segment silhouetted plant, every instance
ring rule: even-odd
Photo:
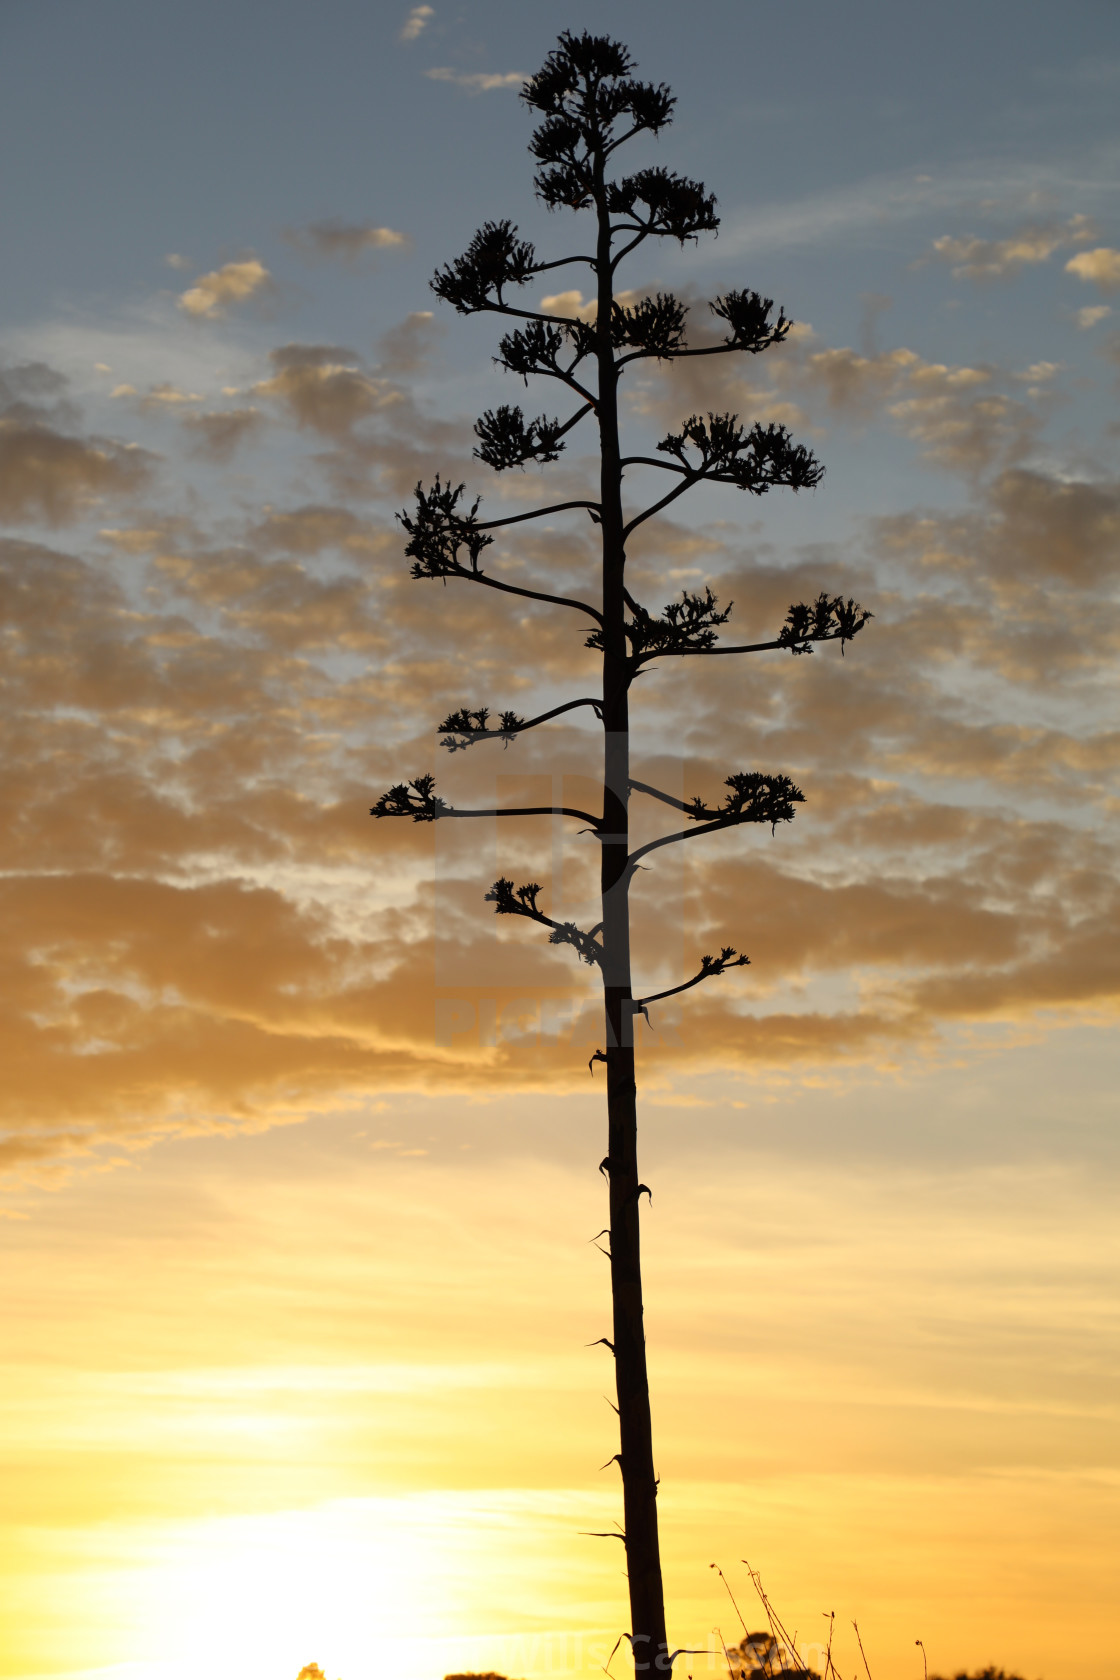
[[[680,993],[748,962],[731,946],[701,958],[694,978],[661,992],[635,996],[631,978],[629,889],[641,860],[656,849],[730,827],[788,822],[804,796],[786,776],[751,770],[730,774],[719,802],[681,801],[630,776],[628,700],[631,682],[655,660],[781,650],[805,656],[817,642],[852,640],[871,616],[854,602],[822,593],[810,603],[795,603],[773,638],[749,645],[716,645],[730,614],[708,588],[651,611],[634,597],[625,579],[626,546],[634,531],[698,484],[730,485],[758,497],[776,488],[807,489],[819,484],[824,469],[781,425],[745,424],[735,413],[692,414],[648,455],[623,455],[618,424],[619,378],[631,363],[762,352],[786,339],[791,323],[770,299],[750,290],[729,290],[708,306],[726,333],[719,344],[688,345],[685,304],[664,292],[625,305],[615,298],[618,265],[651,239],[690,241],[719,227],[714,199],[702,184],[657,167],[612,180],[607,169],[616,151],[636,134],[658,135],[670,121],[675,101],[667,86],[637,82],[628,50],[607,37],[566,33],[520,97],[543,118],[531,138],[537,195],[547,207],[589,211],[594,223],[593,253],[543,260],[509,220],[484,223],[465,252],[434,275],[432,289],[461,314],[491,313],[518,321],[500,340],[498,364],[527,383],[531,375],[551,380],[576,403],[567,418],[526,417],[518,405],[490,409],[476,422],[477,457],[498,472],[558,459],[568,433],[586,417],[598,424],[600,494],[487,521],[459,484],[417,485],[415,507],[401,514],[414,579],[454,579],[578,612],[593,624],[586,645],[602,653],[602,693],[574,699],[532,718],[465,704],[437,726],[445,748],[458,752],[488,739],[507,743],[549,719],[586,707],[603,728],[602,807],[596,813],[561,807],[597,836],[601,851],[601,920],[586,930],[546,914],[539,884],[498,880],[487,895],[497,913],[533,920],[601,973],[606,1045],[591,1058],[607,1065],[608,1151],[601,1168],[609,1180],[613,1338],[602,1338],[614,1355],[631,1619],[630,1639],[637,1667],[667,1674],[674,1658],[666,1637],[643,1319],[639,1232],[634,1020],[653,1000]],[[497,529],[571,510],[584,510],[601,533],[601,600],[597,603],[504,581],[482,564]],[[371,812],[418,821],[555,813],[553,808],[455,809],[437,794],[431,773],[390,787]],[[509,297],[535,277],[568,265],[584,265],[595,278],[595,320],[525,307]],[[628,804],[635,791],[681,811],[691,825],[631,850]],[[622,489],[625,472],[641,467],[669,474],[671,487],[641,511],[624,512]]]
[[[966,1671],[959,1671],[951,1680],[1023,1680],[1022,1676],[1004,1671],[1002,1667],[998,1669],[994,1666],[988,1666],[982,1669],[978,1669],[971,1674]],[[931,1676],[929,1680],[941,1680],[940,1676]]]

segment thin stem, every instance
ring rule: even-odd
[[[484,585],[498,591],[550,604],[563,605],[583,612],[602,624],[602,618],[598,610],[586,603],[576,599],[558,596],[528,588],[509,584],[480,572],[473,572],[464,568],[445,575]]]
[[[623,468],[636,465],[645,465],[680,474],[689,474],[690,469],[681,464],[643,456],[625,457],[620,464]]]
[[[553,377],[585,399],[588,410],[597,411],[598,400],[595,394],[573,377],[570,369],[566,370],[561,368],[544,365],[531,367],[528,371],[535,376]],[[506,371],[515,371],[500,357],[494,357],[495,363]],[[571,364],[573,368],[578,365],[580,358]]]
[[[649,1004],[691,989],[706,979],[717,977],[726,971],[724,968],[702,970],[688,981],[674,987],[634,1000],[635,1008],[640,1009]],[[733,966],[739,967],[744,965],[737,962]]]
[[[650,785],[631,778],[629,784],[632,790],[643,793],[683,812],[688,810],[689,806],[682,801]]]
[[[637,350],[619,359],[617,366],[621,367],[637,359],[648,359],[653,358],[672,361],[699,356],[742,352],[743,345],[722,343],[718,345],[703,347],[686,347],[659,353],[647,350]]]
[[[665,656],[713,656],[783,649],[792,650],[796,644],[779,638],[755,644],[745,644],[726,647],[698,648],[677,648],[664,650]],[[826,642],[832,640],[847,640],[840,632],[832,632],[824,635],[804,637],[796,646],[804,646],[810,643]],[[658,653],[649,657],[662,657],[662,652]]]
[[[528,512],[498,520],[479,522],[475,528],[482,530],[494,529],[559,512],[574,509],[583,508],[601,512],[601,505],[598,501],[584,500],[575,500],[532,510]]]
[[[744,1636],[749,1637],[749,1631],[737,1600],[720,1566],[712,1563],[711,1567],[716,1570],[734,1607],[743,1629]]]
[[[562,704],[533,718],[506,729],[449,730],[441,726],[437,729],[436,734],[468,736],[471,744],[486,739],[507,739],[511,736],[525,732],[568,711],[584,707],[592,707],[601,718],[601,700],[596,697],[576,699]]]
[[[695,484],[710,476],[702,472],[694,472],[689,470],[688,477],[659,501],[634,518],[625,526],[623,535],[626,540],[639,525],[662,510]]]
[[[547,271],[575,263],[585,263],[595,271],[596,265],[596,258],[585,255],[577,255],[534,265],[533,272],[538,273]]]
[[[750,819],[740,816],[728,816],[690,829],[665,836],[650,842],[630,853],[627,866],[632,870],[640,859],[651,852],[664,846],[713,832],[740,825]]]
[[[585,324],[577,317],[547,314],[542,312],[519,309],[500,300],[486,303],[474,312],[491,312],[510,317],[542,322],[546,324],[560,322],[577,327]]]
[[[640,229],[636,238],[614,255],[611,264],[612,275],[626,257],[650,236],[650,229]],[[612,229],[612,237],[615,232],[629,231],[623,223]]]
[[[596,405],[594,399],[590,398],[584,403],[553,436],[555,440],[562,437],[590,412],[594,411]]]

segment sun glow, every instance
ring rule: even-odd
[[[83,1630],[86,1653],[100,1645],[98,1667],[67,1667],[67,1674],[150,1680],[234,1680],[294,1676],[306,1662],[317,1661],[332,1680],[389,1672],[398,1680],[426,1680],[460,1666],[541,1674],[579,1672],[606,1660],[611,1641],[606,1629],[580,1625],[580,1616],[604,1608],[592,1599],[601,1586],[601,1559],[577,1530],[582,1520],[608,1521],[607,1503],[581,1491],[503,1490],[334,1501],[317,1507],[171,1524],[103,1525],[68,1543],[59,1535],[51,1563],[56,1589],[64,1580],[70,1622]],[[563,1608],[574,1614],[555,1629],[543,1629],[530,1608],[556,1601],[557,1590],[574,1595]],[[57,1651],[58,1660],[75,1664],[77,1648]]]

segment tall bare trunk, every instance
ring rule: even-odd
[[[668,1650],[660,1558],[641,1276],[637,1128],[627,863],[629,779],[628,667],[625,631],[624,552],[616,370],[610,332],[613,278],[601,159],[597,161],[598,231],[598,350],[604,625],[603,705],[604,753],[602,888],[613,1336],[624,1505],[624,1521],[634,1662],[637,1671],[668,1675]]]

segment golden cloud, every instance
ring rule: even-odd
[[[434,15],[434,8],[426,4],[422,4],[411,9],[399,33],[399,38],[402,42],[409,43],[417,39],[422,33]]]
[[[10,1073],[0,1100],[18,1158],[41,1165],[116,1136],[142,1141],[175,1129],[272,1122],[320,1103],[360,1103],[394,1089],[565,1089],[582,1080],[601,1027],[587,973],[530,931],[494,918],[482,895],[498,870],[539,881],[577,916],[595,893],[590,845],[526,821],[493,840],[464,822],[427,830],[368,818],[370,803],[390,781],[433,767],[455,803],[491,803],[588,773],[588,735],[561,723],[500,750],[442,755],[436,725],[461,704],[532,707],[593,684],[597,661],[569,616],[452,581],[446,588],[411,581],[390,503],[350,505],[321,482],[319,499],[291,497],[215,524],[142,508],[80,554],[29,541],[0,543],[6,698],[0,862],[9,938],[0,957],[0,1041]],[[737,605],[735,639],[775,633],[790,602],[822,589],[864,597],[878,616],[848,655],[664,662],[635,693],[636,742],[646,779],[711,797],[732,768],[782,768],[805,785],[809,801],[789,830],[663,854],[635,891],[639,983],[673,982],[725,940],[749,952],[752,967],[657,1009],[641,1047],[647,1076],[669,1086],[676,1068],[876,1060],[935,1043],[944,1024],[1116,1008],[1116,851],[1107,826],[1120,742],[1095,693],[1119,654],[1120,489],[1012,464],[975,489],[965,509],[916,511],[876,523],[856,559],[836,544],[785,557],[723,525],[646,527],[634,545],[631,587],[654,607],[711,575]],[[282,345],[254,393],[329,442],[307,470],[394,495],[437,467],[470,470],[468,427],[429,420],[405,380],[427,345],[430,321],[413,316],[385,340],[379,373],[336,346]],[[1004,388],[997,369],[937,365],[907,350],[860,358],[802,336],[774,378],[778,398],[912,428],[960,418]],[[514,529],[487,556],[505,577],[592,589],[594,552],[587,526]],[[219,461],[259,424],[253,409],[184,417],[190,444]],[[1057,674],[1072,718],[1059,725],[1049,704]],[[39,401],[61,402],[60,386],[39,376]],[[651,403],[680,398],[668,380],[651,386]],[[660,808],[635,800],[636,822],[654,824]]]
[[[271,282],[270,272],[255,257],[225,264],[221,268],[199,276],[193,285],[180,295],[177,306],[195,319],[213,319],[223,314],[229,305],[247,300]]]
[[[1106,247],[1099,247],[1093,250],[1080,253],[1066,263],[1066,271],[1074,274],[1084,281],[1095,283],[1102,290],[1114,290],[1120,287],[1120,251]]]
[[[973,236],[955,237],[946,235],[934,240],[932,248],[935,258],[954,264],[953,275],[978,280],[993,280],[1013,275],[1024,266],[1042,263],[1062,247],[1085,242],[1094,236],[1095,228],[1088,217],[1078,214],[1063,222],[1052,220],[1027,224],[1009,237],[1002,239],[984,239]]]

